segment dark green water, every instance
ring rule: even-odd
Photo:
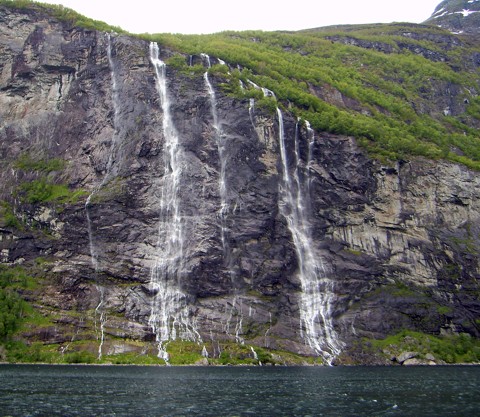
[[[0,365],[0,416],[384,416],[480,416],[480,366],[418,367],[236,367],[153,367]]]

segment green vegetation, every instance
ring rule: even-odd
[[[192,342],[176,340],[168,343],[167,346],[167,351],[169,355],[169,363],[173,365],[179,365],[194,364],[202,359],[201,351],[201,347],[197,344]]]
[[[480,136],[475,126],[479,120],[477,75],[464,64],[462,56],[469,56],[479,48],[464,46],[450,51],[431,40],[416,40],[401,35],[405,31],[417,30],[416,26],[394,25],[369,25],[349,29],[348,37],[355,40],[359,46],[344,44],[346,32],[308,31],[294,33],[249,31],[245,32],[226,32],[210,35],[175,35],[171,34],[141,35],[144,39],[157,42],[182,54],[199,54],[203,52],[226,61],[233,70],[229,71],[227,66],[217,65],[208,70],[222,83],[226,92],[239,98],[254,97],[272,111],[278,105],[288,108],[295,115],[308,120],[316,130],[355,136],[373,157],[395,159],[418,155],[436,159],[444,158],[465,164],[472,168],[480,169]],[[433,106],[431,102],[437,93],[451,85],[465,91],[455,98],[460,103],[466,103],[464,112],[454,117]],[[279,103],[270,98],[262,99],[260,91],[255,89],[248,80],[274,91]],[[434,54],[447,55],[445,62],[431,60],[411,50],[416,48]],[[188,71],[187,59],[177,55],[169,59],[178,70]],[[426,35],[451,36],[437,27],[423,27],[417,29]],[[391,53],[385,53],[370,45],[381,43],[391,47]],[[197,73],[197,66],[190,68],[191,73]],[[331,95],[342,99],[332,100]]]
[[[124,353],[110,354],[103,354],[99,360],[98,355],[98,341],[93,339],[72,342],[61,345],[55,344],[48,344],[38,341],[33,341],[28,344],[20,340],[10,339],[5,344],[7,361],[15,363],[52,363],[67,364],[78,363],[101,364],[136,365],[165,365],[165,360],[158,358],[153,344],[146,342],[118,340],[117,342],[129,346],[132,350]],[[167,347],[170,365],[243,365],[312,365],[317,363],[315,358],[309,358],[287,352],[254,347],[259,359],[255,359],[250,347],[231,342],[215,343],[216,349],[220,349],[221,353],[204,359],[202,355],[203,344],[198,344],[193,342],[176,340],[168,343]],[[205,345],[209,352],[213,353],[213,346],[208,341]]]
[[[45,203],[49,202],[68,203],[73,203],[77,202],[79,198],[87,193],[83,190],[71,191],[66,184],[59,184],[54,181],[55,173],[61,173],[66,165],[66,161],[58,158],[49,158],[35,157],[28,153],[21,154],[13,165],[15,168],[29,174],[33,173],[39,177],[37,179],[25,182],[19,185],[17,192],[22,201],[31,204]],[[12,215],[12,210],[9,217],[10,223],[16,219]]]
[[[32,0],[0,0],[0,6],[5,6],[20,9],[37,9],[49,13],[61,21],[67,22],[74,26],[81,27],[86,29],[120,33],[129,33],[119,27],[108,25],[107,23],[89,18],[84,16],[69,8],[63,6],[37,2]]]
[[[23,229],[24,225],[22,223],[16,215],[11,204],[5,201],[0,201],[0,227],[12,228],[20,230]]]
[[[452,313],[453,309],[451,307],[447,306],[438,306],[437,308],[437,312],[440,314],[444,315],[448,315]]]
[[[0,288],[6,288],[13,289],[17,290],[22,288],[25,289],[33,289],[36,287],[35,280],[27,271],[26,269],[21,266],[12,266],[0,264]]]
[[[164,361],[153,354],[143,354],[132,352],[119,354],[108,355],[103,358],[104,363],[118,364],[127,365],[163,365],[166,363]]]
[[[58,158],[53,158],[49,159],[43,158],[35,158],[31,155],[27,153],[23,154],[15,161],[14,166],[16,168],[26,172],[31,171],[35,171],[43,173],[48,173],[56,171],[62,171],[66,165],[66,161]]]
[[[428,354],[432,354],[436,360],[451,364],[456,363],[480,363],[480,340],[465,334],[442,336],[434,336],[422,333],[405,330],[397,334],[390,336],[382,340],[369,340],[368,342],[376,352],[387,352],[391,354],[398,354],[404,351],[411,351],[418,352],[420,358],[424,357]]]
[[[24,183],[19,186],[19,190],[20,198],[25,202],[32,204],[51,202],[70,203],[74,203],[78,201],[80,197],[86,194],[83,190],[71,191],[66,184],[55,184],[44,178]]]
[[[3,289],[0,289],[0,342],[10,337],[17,329],[24,310],[24,302],[15,292]]]
[[[115,177],[108,181],[99,189],[94,191],[91,198],[91,204],[99,204],[111,201],[122,196],[126,194],[126,188],[124,179],[120,177]]]
[[[480,52],[480,48],[472,42],[452,42],[453,35],[435,26],[398,23],[331,27],[297,32],[228,31],[209,35],[147,34],[137,35],[148,41],[153,41],[176,52],[168,60],[168,65],[191,77],[200,76],[205,71],[202,65],[189,66],[188,56],[206,53],[227,62],[229,66],[213,65],[209,71],[228,93],[240,99],[257,98],[256,106],[274,112],[277,105],[287,108],[296,116],[308,120],[317,131],[354,136],[373,157],[383,160],[395,160],[418,156],[436,159],[445,159],[466,165],[473,169],[480,169],[480,107],[478,75],[469,58]],[[0,0],[0,5],[21,8],[34,8],[51,14],[61,20],[83,28],[124,33],[121,29],[85,17],[68,8],[25,0],[10,1]],[[248,80],[273,91],[278,101],[262,97],[261,91],[255,89]],[[455,103],[455,115],[451,115],[449,110],[439,106],[441,102]]]
[[[27,305],[16,291],[23,289],[31,288],[35,285],[31,277],[27,275],[24,269],[20,267],[11,267],[0,264],[0,343],[4,342],[10,338],[20,326],[21,320],[24,316]]]

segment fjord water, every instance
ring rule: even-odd
[[[168,367],[0,365],[0,416],[475,416],[480,408],[480,366],[412,367]]]

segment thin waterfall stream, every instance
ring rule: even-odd
[[[110,146],[104,175],[101,182],[97,185],[89,195],[85,204],[85,209],[87,221],[87,227],[89,238],[89,246],[92,265],[95,271],[99,272],[100,268],[98,249],[95,240],[90,213],[90,207],[92,203],[92,199],[105,184],[109,180],[111,173],[114,160],[115,149],[118,141],[119,120],[120,114],[120,103],[119,94],[117,86],[117,80],[116,67],[112,55],[112,41],[111,36],[108,32],[107,37],[107,55],[110,72],[111,84],[111,97],[114,110],[113,129],[114,129]]]
[[[118,133],[120,106],[117,85],[117,80],[116,67],[112,55],[112,41],[111,36],[108,32],[107,36],[107,57],[110,71],[111,85],[111,94],[114,111],[113,128],[114,129],[110,146],[104,175],[101,182],[92,190],[87,199],[85,205],[85,210],[87,222],[87,228],[89,240],[90,259],[93,267],[96,273],[100,272],[101,268],[99,260],[99,254],[93,230],[92,221],[90,213],[90,207],[92,203],[92,199],[105,184],[110,177],[114,160],[114,155],[118,140]],[[106,320],[106,315],[104,307],[105,301],[105,287],[98,284],[97,288],[100,294],[100,299],[95,311],[95,328],[96,326],[97,315],[99,315],[100,327],[100,342],[98,352],[98,359],[102,358],[102,349],[104,341],[104,331]]]
[[[243,344],[244,340],[240,335],[242,328],[243,317],[242,312],[242,307],[238,300],[237,288],[235,286],[235,272],[233,267],[232,250],[230,246],[230,232],[227,223],[227,218],[229,213],[228,190],[228,186],[226,177],[227,161],[227,137],[224,133],[218,118],[216,93],[209,79],[208,69],[212,67],[210,57],[206,54],[201,54],[202,59],[207,63],[207,70],[204,74],[204,80],[209,96],[213,121],[213,125],[220,163],[219,182],[220,208],[219,212],[222,246],[224,259],[229,272],[234,293],[232,301],[230,305],[230,310],[227,321],[224,327],[225,332],[230,335],[231,322],[234,316],[238,318],[235,327],[235,332],[234,336],[237,343]],[[217,59],[221,65],[226,65],[224,61]],[[227,304],[226,310],[229,308]]]
[[[97,289],[100,293],[100,299],[99,303],[95,309],[95,316],[99,315],[100,329],[100,341],[98,351],[98,355],[97,357],[100,361],[102,357],[102,350],[104,342],[105,336],[105,332],[106,314],[105,310],[103,306],[105,299],[105,288],[102,286],[97,286]],[[96,316],[95,318],[95,328],[96,326]]]
[[[153,298],[149,323],[156,338],[158,349],[158,356],[162,358],[168,363],[169,358],[166,348],[169,341],[179,338],[183,340],[202,341],[191,319],[186,294],[181,291],[181,282],[184,265],[184,221],[181,211],[180,190],[184,160],[184,155],[179,136],[174,126],[170,111],[170,103],[167,90],[166,65],[159,57],[158,43],[152,42],[150,46],[150,60],[155,70],[156,86],[160,101],[163,115],[162,122],[162,127],[164,139],[164,170],[161,182],[161,189],[159,222],[155,264],[151,270],[150,287],[153,294]]]
[[[205,85],[206,85],[210,100],[212,117],[213,119],[213,127],[215,131],[215,139],[220,161],[219,186],[219,192],[221,201],[219,213],[220,221],[222,246],[226,260],[228,263],[230,254],[228,238],[228,228],[226,222],[228,211],[226,175],[226,150],[225,137],[218,119],[217,104],[215,91],[210,81],[207,70],[204,74]],[[201,54],[202,58],[206,61],[208,69],[211,67],[210,57],[206,54]]]

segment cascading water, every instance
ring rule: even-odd
[[[254,346],[250,346],[250,349],[252,353],[253,357],[253,359],[258,361],[258,355],[254,348],[252,347]]]
[[[160,203],[160,219],[158,231],[157,254],[155,264],[151,272],[150,287],[154,295],[149,323],[155,335],[158,346],[158,356],[162,358],[168,363],[168,355],[166,348],[169,341],[177,338],[201,342],[201,338],[191,319],[186,296],[180,289],[184,265],[183,263],[184,235],[183,231],[184,223],[180,206],[180,189],[184,159],[184,153],[179,140],[179,136],[174,126],[170,112],[170,104],[167,91],[166,66],[164,62],[159,59],[159,47],[154,41],[150,45],[150,60],[155,69],[156,85],[160,100],[163,114],[162,124],[164,140],[164,174],[162,178],[162,187]]]
[[[255,105],[255,100],[254,98],[250,98],[249,103],[249,112],[250,120],[254,129],[255,129],[254,115]]]
[[[283,176],[280,189],[280,211],[286,220],[293,239],[299,266],[299,276],[302,288],[300,307],[300,314],[302,335],[309,346],[319,354],[327,364],[331,365],[333,360],[341,351],[342,346],[333,327],[332,314],[332,303],[334,299],[333,282],[327,275],[322,260],[314,251],[314,243],[309,229],[308,208],[309,197],[307,192],[309,187],[309,174],[307,169],[306,176],[306,185],[302,184],[300,173],[299,132],[299,123],[296,127],[294,151],[295,155],[293,179],[290,173],[285,138],[283,116],[281,110],[277,108],[279,127],[279,137]],[[309,145],[309,159],[311,156],[311,139]],[[311,136],[313,132],[307,125],[309,133]],[[311,163],[307,161],[307,166]]]
[[[219,183],[220,205],[219,215],[220,221],[222,248],[226,266],[228,267],[234,291],[236,292],[235,283],[235,274],[233,267],[231,254],[229,230],[227,224],[227,219],[229,212],[228,192],[226,176],[227,160],[227,138],[222,129],[221,124],[218,119],[216,94],[210,81],[207,69],[204,75],[205,84],[209,95],[215,136],[220,163]],[[234,316],[238,319],[235,328],[235,339],[237,343],[243,343],[244,341],[240,334],[242,330],[243,315],[242,314],[242,306],[238,305],[238,297],[235,292],[231,305],[229,315],[224,327],[225,333],[230,334],[231,321]],[[209,69],[211,66],[210,57],[206,54],[201,54]],[[219,60],[221,65],[226,65],[224,61]]]
[[[309,140],[308,153],[306,168],[307,174],[306,182],[307,180],[307,195],[310,196],[310,191],[312,179],[309,173],[311,169],[313,159],[312,159],[315,137],[314,132],[309,122],[305,120],[305,125],[309,136]]]
[[[100,294],[100,300],[95,310],[95,317],[99,314],[100,330],[100,342],[98,350],[98,360],[102,359],[102,350],[104,342],[106,317],[106,313],[103,307],[105,300],[105,288],[97,285],[97,289]],[[96,318],[95,320],[95,328],[96,326]]]
[[[228,228],[226,222],[228,211],[226,173],[226,167],[227,163],[226,152],[226,138],[223,132],[220,124],[218,118],[216,97],[215,92],[209,78],[207,69],[204,75],[205,84],[209,95],[213,120],[213,127],[215,131],[215,136],[220,162],[219,185],[219,191],[221,202],[219,213],[220,221],[222,246],[226,260],[229,262],[230,253],[228,238]],[[210,57],[206,54],[201,54],[202,58],[206,61],[208,69],[211,67]]]
[[[85,204],[85,209],[87,221],[87,228],[88,232],[89,242],[90,257],[93,269],[97,272],[99,269],[98,255],[96,245],[94,238],[91,218],[89,210],[89,207],[91,203],[91,199],[94,194],[95,193],[91,193],[88,197]]]

